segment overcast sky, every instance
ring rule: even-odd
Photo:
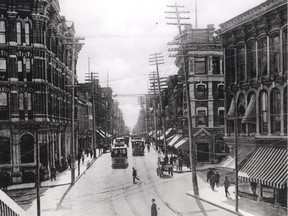
[[[166,24],[165,16],[170,15],[163,12],[173,9],[166,6],[175,4],[175,1],[165,0],[59,0],[61,10],[60,14],[66,17],[66,20],[74,22],[77,36],[85,37],[85,44],[80,53],[77,68],[77,74],[79,82],[84,82],[85,73],[88,73],[88,59],[90,56],[90,67],[92,72],[98,72],[101,87],[107,86],[107,76],[109,81],[109,86],[113,89],[113,94],[119,95],[113,99],[119,101],[121,110],[124,114],[126,125],[132,129],[137,120],[139,108],[137,97],[124,97],[125,94],[147,94],[149,86],[148,79],[148,74],[156,69],[149,65],[149,55],[158,52],[163,54],[165,64],[159,66],[161,78],[177,73],[173,58],[168,57],[169,53],[167,43],[173,39],[178,33],[176,26]],[[265,2],[265,0],[198,0],[198,21],[197,28],[204,28],[209,24],[213,24],[217,30],[220,24],[234,17],[259,4]],[[190,23],[195,27],[195,0],[177,0],[177,4],[185,6],[184,10],[189,10]]]

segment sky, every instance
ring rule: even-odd
[[[164,60],[164,64],[159,66],[159,71],[160,77],[166,77],[170,75],[177,74],[177,69],[174,64],[175,59],[169,56],[170,52],[167,43],[172,41],[174,37],[178,35],[178,29],[176,25],[166,25],[167,22],[173,22],[164,18],[171,15],[164,12],[173,10],[173,8],[167,6],[176,4],[185,6],[182,10],[189,11],[189,14],[183,14],[191,18],[187,22],[191,23],[193,28],[195,28],[195,0],[95,0],[59,0],[60,8],[60,14],[66,17],[66,21],[73,21],[75,26],[76,36],[85,38],[83,47],[78,57],[77,70],[78,82],[85,82],[85,73],[89,73],[88,60],[90,57],[90,71],[99,74],[100,85],[103,87],[110,86],[113,91],[114,99],[120,103],[120,108],[123,113],[126,125],[132,129],[136,123],[140,109],[137,96],[148,93],[149,85],[149,74],[157,69],[149,64],[149,59],[153,53],[162,53]],[[208,24],[214,24],[215,30],[219,29],[220,24],[266,1],[264,0],[197,0],[197,28],[206,28]],[[135,96],[126,96],[131,94]]]

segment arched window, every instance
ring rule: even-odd
[[[267,93],[266,91],[262,91],[260,94],[259,103],[259,107],[260,111],[259,114],[260,122],[259,120],[260,126],[260,133],[266,133],[268,132],[268,128],[267,124],[268,120],[268,98]]]
[[[265,36],[258,41],[258,65],[259,77],[267,75],[267,40]]]
[[[1,20],[3,21],[0,21],[0,43],[5,44],[6,42],[6,25],[5,21]]]
[[[6,59],[4,58],[0,58],[0,80],[4,81],[8,80],[7,68]]]
[[[270,50],[270,73],[278,73],[280,70],[280,38],[278,34],[274,34],[276,35],[271,36],[270,41],[270,46],[269,44]]]
[[[25,41],[26,45],[30,45],[30,25],[27,21],[25,24]]]
[[[30,135],[26,135],[28,134],[21,136],[20,143],[21,163],[33,163],[34,161],[34,138]]]
[[[273,89],[271,93],[270,100],[270,105],[271,114],[270,112],[271,120],[271,132],[273,133],[280,132],[281,126],[281,115],[280,117],[281,109],[281,98],[280,93],[278,89]]]
[[[27,81],[32,81],[31,65],[31,59],[30,58],[26,58],[26,71]]]
[[[5,120],[9,119],[9,115],[8,102],[8,96],[6,92],[0,92],[0,118],[1,120]]]
[[[22,27],[21,22],[17,22],[16,26],[17,40],[17,44],[20,45],[22,44],[21,33],[22,35]]]
[[[246,49],[247,57],[247,75],[248,79],[255,78],[256,78],[256,51],[255,40],[247,45],[247,51]]]
[[[19,81],[23,81],[24,80],[23,71],[23,64],[22,60],[18,60],[17,64],[18,68],[17,67],[18,75],[18,79]]]

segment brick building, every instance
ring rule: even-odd
[[[287,0],[269,0],[243,13],[220,25],[219,35],[222,39],[225,52],[225,69],[226,99],[225,142],[231,149],[235,149],[235,132],[237,132],[238,139],[239,165],[239,176],[242,186],[240,190],[253,195],[257,199],[283,205],[287,205],[287,102],[287,79],[288,75],[287,56]],[[255,186],[255,192],[251,191],[250,184]]]
[[[40,161],[46,178],[49,174],[50,168],[55,166],[61,171],[68,153],[70,152],[71,98],[72,70],[72,48],[70,39],[75,33],[74,24],[66,21],[64,17],[59,14],[60,10],[58,1],[49,2],[44,0],[36,1],[30,0],[26,1],[6,0],[0,0],[0,107],[0,169],[11,173],[13,182],[31,181],[36,167],[36,145],[38,140],[40,147]],[[76,45],[76,51],[75,66],[81,46]]]

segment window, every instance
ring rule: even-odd
[[[0,43],[5,44],[6,42],[6,26],[5,21],[0,21]]]
[[[196,96],[198,100],[200,100],[207,99],[206,88],[206,86],[201,84],[196,86],[197,90]]]
[[[218,88],[218,99],[224,99],[224,85],[219,85]]]
[[[280,70],[280,39],[279,35],[275,35],[271,37],[270,42],[270,63],[271,61],[270,68],[270,73],[278,73]]]
[[[271,133],[280,132],[281,126],[281,118],[280,114],[281,110],[281,99],[279,90],[275,89],[273,89],[271,93],[271,114],[270,112],[271,118]]]
[[[244,81],[245,79],[245,51],[244,47],[242,47],[238,49],[238,54],[237,52],[239,59],[238,57],[237,66],[238,66],[237,69],[238,69],[237,73],[237,77],[238,81]]]
[[[23,93],[19,93],[19,118],[20,120],[24,120],[25,119],[24,104],[24,95]]]
[[[213,56],[212,61],[213,74],[220,74],[220,57],[214,57]]]
[[[222,107],[219,107],[218,110],[219,125],[224,125],[224,107],[220,108]]]
[[[6,59],[4,58],[0,58],[0,80],[4,81],[8,80],[7,70],[6,67],[7,67],[6,63]]]
[[[10,164],[11,159],[10,158],[10,139],[6,137],[0,137],[0,150],[1,148],[0,155],[0,165],[5,164],[5,165]]]
[[[194,71],[193,59],[189,59],[188,63],[189,65],[189,73],[193,73]]]
[[[17,22],[16,27],[17,39],[17,43],[18,45],[22,44],[21,36],[22,32],[22,28],[21,30],[22,27],[21,22]]]
[[[27,105],[28,115],[28,119],[31,120],[33,119],[32,104],[33,104],[32,99],[32,95],[33,94],[29,93],[27,95]]]
[[[287,42],[288,44],[287,31],[287,27],[283,32],[282,46],[283,50],[283,73],[287,73],[288,71],[288,59],[287,61],[288,56],[287,54],[288,50],[286,49],[288,49]]]
[[[30,25],[27,21],[25,24],[25,41],[26,45],[30,45]]]
[[[248,79],[255,78],[256,78],[256,48],[254,40],[253,43],[248,44],[247,47],[247,75]]]
[[[267,75],[267,40],[265,36],[264,38],[260,39],[258,43],[258,57],[259,77]]]
[[[6,92],[0,92],[0,118],[1,120],[5,120],[9,119],[9,115],[8,102],[8,97]]]
[[[267,121],[268,123],[268,103],[267,92],[263,91],[260,95],[260,102],[259,106],[260,110],[260,131],[261,133],[265,133],[268,132]]]
[[[195,74],[205,74],[206,72],[206,62],[205,58],[195,58]]]
[[[30,135],[26,135],[28,134],[24,135],[23,135],[20,140],[20,149],[21,159],[21,163],[33,163],[34,161],[34,138]]]
[[[30,58],[26,58],[26,69],[27,81],[32,81],[31,65],[31,59]]]
[[[235,82],[235,50],[233,48],[229,48],[225,50],[226,66],[226,77],[227,83],[234,82]]]
[[[23,64],[22,60],[18,60],[18,65],[17,63],[18,67],[18,70],[17,68],[18,72],[18,79],[19,81],[23,81],[24,80],[23,71]]]
[[[207,126],[206,123],[207,125],[207,121],[206,110],[197,110],[197,126]]]

